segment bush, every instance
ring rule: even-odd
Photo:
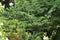
[[[30,40],[41,40],[41,38],[39,38],[42,37],[45,29],[49,31],[50,29],[56,29],[58,24],[60,23],[60,21],[59,21],[60,19],[59,18],[60,16],[58,16],[59,15],[59,12],[58,11],[60,9],[60,5],[59,5],[60,3],[59,3],[60,1],[59,0],[53,1],[53,0],[43,0],[43,1],[42,0],[16,0],[16,3],[15,3],[16,5],[12,7],[6,9],[0,15],[0,22],[2,22],[4,25],[2,26],[2,30],[5,33],[5,37],[11,38],[10,40],[29,40],[30,39]],[[28,31],[26,32],[26,30],[30,30],[30,32]],[[16,36],[16,39],[15,38],[14,36]],[[37,35],[36,37],[35,35]],[[57,14],[57,17],[56,17]],[[39,33],[39,36],[38,33]],[[58,18],[56,19],[56,18]],[[1,9],[1,8],[0,8]]]

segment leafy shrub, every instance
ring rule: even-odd
[[[2,31],[3,29],[3,33],[4,31],[6,35],[4,36],[7,37],[11,38],[11,40],[30,40],[28,39],[33,40],[41,40],[40,36],[41,37],[42,37],[44,30],[45,29],[49,30],[52,29],[56,29],[57,24],[59,24],[60,22],[59,20],[60,18],[59,19],[60,16],[58,16],[59,15],[58,9],[60,9],[60,4],[59,6],[60,2],[59,4],[60,1],[58,0],[55,1],[51,0],[52,1],[48,0],[42,0],[44,1],[40,0],[16,0],[16,4],[15,2],[16,5],[12,7],[11,6],[8,10],[8,8],[3,11],[0,15],[0,21],[4,23],[2,24],[4,24],[2,28],[3,28]],[[32,31],[32,33],[30,32],[26,32],[27,29],[32,29],[29,31]],[[16,34],[16,39],[14,39],[14,37]],[[56,18],[56,14],[58,17],[57,18],[56,20]],[[39,32],[39,36],[38,34]],[[1,9],[1,8],[0,7],[0,9]],[[41,34],[41,32],[42,32],[42,33]],[[38,36],[35,36],[36,35]],[[13,37],[12,38],[12,36],[13,36]]]

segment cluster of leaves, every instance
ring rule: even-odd
[[[41,40],[41,38],[44,31],[44,29],[50,30],[52,28],[52,29],[56,28],[57,25],[60,24],[60,16],[58,16],[60,12],[59,11],[60,10],[60,3],[59,2],[60,2],[59,0],[16,0],[15,6],[11,7],[9,9],[8,8],[4,10],[2,13],[0,12],[0,22],[2,22],[4,25],[3,25],[2,30],[3,30],[3,32],[5,32],[6,35],[5,36],[7,36],[7,37],[11,38],[10,40]],[[26,32],[26,30],[30,30],[31,32]],[[16,36],[16,38],[14,39],[14,36]],[[12,36],[12,35],[14,35]],[[0,8],[1,9],[1,8]],[[31,33],[32,32],[32,33]]]

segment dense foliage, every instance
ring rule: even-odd
[[[45,29],[49,31],[51,29],[55,29],[58,27],[56,26],[60,24],[60,0],[16,0],[15,6],[8,8],[4,9],[0,7],[0,25],[3,25],[1,26],[0,27],[1,31],[3,34],[4,35],[0,37],[1,39],[2,37],[2,39],[7,37],[11,40],[42,40],[42,38],[41,38],[43,35]],[[60,36],[59,37],[57,36],[58,37],[57,40],[60,40],[60,37],[59,39]],[[59,33],[59,32],[56,34],[60,35]]]

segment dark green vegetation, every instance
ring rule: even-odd
[[[52,29],[52,30],[56,30],[57,29],[57,32],[55,38],[57,38],[53,40],[60,40],[59,36],[60,38],[60,31],[59,33],[60,29],[59,31],[60,27],[58,30],[57,27],[57,25],[60,25],[60,0],[17,0],[14,7],[10,7],[9,9],[7,8],[6,10],[5,8],[3,12],[0,12],[0,23],[1,23],[5,24],[1,27],[3,33],[4,32],[5,32],[4,37],[7,37],[11,40],[43,40],[41,38],[44,32],[44,30],[47,30],[48,31]],[[1,8],[0,7],[0,9],[1,9]]]

